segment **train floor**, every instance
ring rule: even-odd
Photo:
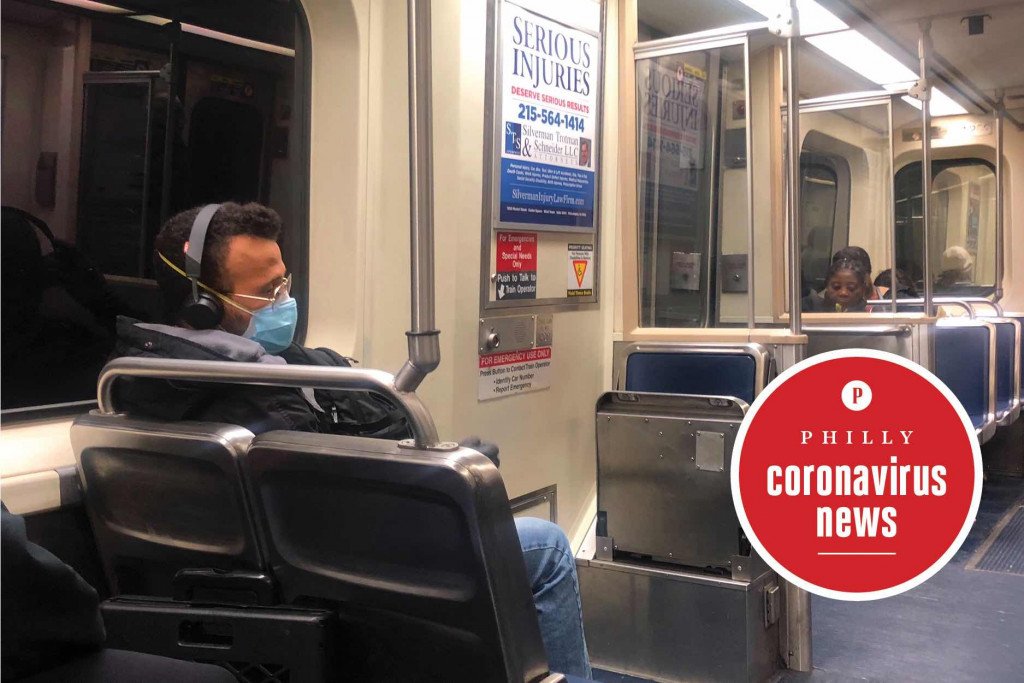
[[[812,601],[813,672],[808,673],[784,672],[775,679],[778,683],[876,681],[924,682],[1024,681],[1024,478],[991,478],[985,482],[978,518],[962,548],[940,572],[920,586],[893,598],[863,603],[845,602],[815,597]],[[597,670],[593,678],[604,683],[647,683],[646,679]]]

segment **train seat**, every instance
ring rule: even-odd
[[[163,598],[200,599],[211,597],[253,604],[268,603],[272,590],[259,547],[239,464],[253,436],[249,431],[233,426],[208,423],[168,423],[95,413],[79,417],[72,426],[71,437],[88,511],[112,595],[138,595]]]
[[[256,437],[243,464],[251,487],[259,534],[284,599],[289,604],[326,605],[339,612],[344,633],[346,670],[359,680],[362,666],[369,677],[408,680],[538,681],[563,679],[549,673],[524,563],[504,485],[496,468],[483,456],[467,448],[449,452],[425,451],[383,440],[277,431]]]
[[[1009,426],[1019,417],[1021,407],[1020,402],[1020,357],[1021,329],[1020,322],[1011,318],[985,318],[985,321],[994,324],[996,336],[996,419],[999,426]]]
[[[996,427],[995,414],[996,379],[994,367],[995,349],[995,329],[989,322],[943,319],[936,324],[934,347],[934,372],[960,400],[974,427],[980,443],[985,443],[993,436]]]
[[[242,428],[221,424],[187,422],[169,423],[94,413],[77,418],[71,431],[86,506],[113,597],[100,606],[107,632],[107,647],[173,658],[217,663],[243,680],[309,680],[327,680],[337,617],[330,611],[275,607],[275,588],[259,544],[240,464],[254,435]]]
[[[727,396],[738,398],[749,405],[767,383],[771,362],[770,355],[766,348],[759,344],[626,343],[616,346],[616,387],[639,392]]]

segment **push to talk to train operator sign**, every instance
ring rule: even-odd
[[[892,596],[915,587],[939,571],[959,549],[974,522],[980,500],[982,475],[979,445],[967,412],[948,388],[931,373],[907,359],[883,352],[858,349],[825,353],[806,360],[784,372],[758,396],[745,417],[734,446],[730,477],[738,518],[753,547],[785,579],[815,594],[843,600],[868,600]]]
[[[501,223],[529,224],[536,229],[593,229],[596,180],[597,110],[600,46],[598,37],[546,18],[508,2],[503,2],[501,13],[502,72],[499,110],[502,120],[498,218]]]

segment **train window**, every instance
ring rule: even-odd
[[[929,258],[935,293],[941,295],[987,296],[993,292],[995,276],[995,197],[994,166],[985,160],[973,158],[933,161],[933,181],[930,208],[931,251]],[[907,272],[918,284],[923,284],[923,271],[921,264],[923,249],[921,189],[921,164],[915,161],[900,169],[895,176],[896,194],[897,266]]]
[[[742,44],[637,60],[638,148],[639,305],[642,327],[706,327],[714,321],[730,324],[745,321],[747,287],[719,298],[713,286],[729,254],[743,273],[747,249],[747,204],[744,91],[745,87],[744,50]]]
[[[836,210],[840,191],[839,178],[831,163],[811,161],[812,155],[805,153],[801,155],[801,247],[800,258],[803,295],[824,289],[825,276],[836,241]]]
[[[162,5],[144,0],[112,1],[108,4],[4,0],[2,22],[3,80],[2,355],[0,401],[5,418],[54,406],[80,407],[94,401],[96,376],[116,344],[116,317],[123,315],[150,322],[165,322],[158,289],[152,277],[152,242],[162,223],[172,214],[204,202],[259,201],[279,211],[287,228],[281,246],[300,306],[305,306],[308,218],[308,61],[303,57],[309,31],[297,0],[226,0],[216,3],[168,3],[165,17],[157,16]]]

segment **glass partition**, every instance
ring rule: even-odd
[[[640,326],[647,327],[700,327],[721,324],[747,325],[748,190],[745,43],[731,45],[641,58],[636,61],[638,140],[638,193]]]
[[[800,253],[802,309],[806,312],[865,311],[867,300],[879,298],[874,283],[887,277],[892,263],[892,141],[889,97],[865,102],[824,104],[801,108],[801,206]],[[858,287],[853,291],[847,282],[851,275],[855,275]],[[852,262],[846,269],[832,263],[841,260]]]

